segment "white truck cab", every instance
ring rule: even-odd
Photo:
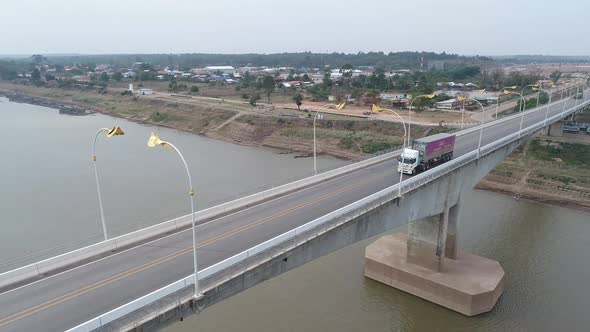
[[[402,172],[406,174],[416,174],[417,168],[420,164],[419,155],[419,151],[407,148],[405,148],[402,153],[398,158],[399,163],[398,164],[398,172]]]

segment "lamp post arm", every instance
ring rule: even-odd
[[[189,185],[189,193],[190,195],[194,195],[191,175],[189,169],[189,168],[183,155],[180,151],[176,146],[169,142],[165,141],[161,143],[164,145],[168,145],[169,146],[175,150],[181,159],[185,168],[187,174]]]
[[[400,177],[398,187],[398,195],[401,200],[401,190],[403,179],[403,166],[405,162],[405,157],[404,153],[406,146],[406,139],[409,145],[409,138],[406,138],[407,137],[406,125],[403,119],[398,113],[394,111],[389,109],[384,109],[394,114],[399,118],[402,123],[404,129],[404,133],[403,146],[401,156],[401,164]],[[398,163],[398,168],[400,168],[399,165]]]
[[[314,174],[317,174],[317,162],[316,155],[317,157],[316,148],[316,121],[319,114],[325,109],[330,107],[331,105],[330,104],[326,104],[319,108],[316,112],[313,118],[313,156],[314,170]]]
[[[96,155],[95,150],[96,152],[96,146],[97,140],[99,136],[99,134],[104,132],[108,132],[110,130],[107,128],[101,128],[96,132],[93,143],[93,161],[96,161]]]
[[[431,95],[425,94],[421,94],[423,95],[419,95],[413,98],[410,103],[408,113],[408,129],[407,136],[408,142],[410,141],[411,131],[411,116],[412,106],[414,102],[415,101],[420,98],[427,97]]]

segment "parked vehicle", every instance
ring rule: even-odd
[[[583,97],[583,92],[579,92],[574,95],[574,99],[582,99]]]
[[[416,174],[419,172],[424,171],[452,159],[455,145],[456,137],[454,134],[441,133],[423,138],[415,139],[411,148],[404,149],[398,160],[398,172],[402,172],[406,174]]]
[[[564,125],[563,128],[563,132],[574,133],[578,133],[580,132],[580,128],[578,126],[574,125]]]

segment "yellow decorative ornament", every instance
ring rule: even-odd
[[[155,147],[159,145],[166,147],[167,143],[166,142],[161,140],[159,136],[153,132],[152,132],[148,140],[147,145],[149,147]]]
[[[107,135],[109,138],[114,136],[123,135],[125,134],[123,130],[118,126],[114,126],[112,129],[107,132]]]

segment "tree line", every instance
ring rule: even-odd
[[[388,53],[380,52],[359,52],[355,54],[343,53],[322,53],[300,52],[298,53],[257,54],[128,54],[47,56],[48,61],[53,64],[66,65],[75,63],[91,67],[97,64],[108,64],[118,67],[125,67],[137,62],[147,62],[151,64],[160,66],[177,65],[184,69],[188,69],[197,66],[218,65],[220,64],[238,66],[284,66],[305,67],[309,68],[330,65],[338,67],[347,64],[357,67],[362,66],[372,66],[388,68],[396,68],[419,69],[422,63],[430,61],[471,62],[475,63],[479,62],[492,61],[489,57],[468,57],[454,54],[427,52],[392,52]]]

